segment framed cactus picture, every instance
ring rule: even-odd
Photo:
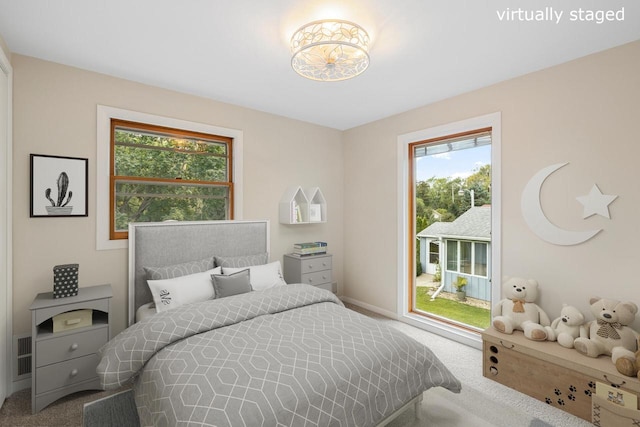
[[[30,154],[31,173],[30,180],[30,217],[55,217],[88,216],[88,159],[35,154]]]

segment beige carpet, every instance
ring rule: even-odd
[[[0,426],[5,427],[56,427],[61,426],[78,427],[82,425],[82,410],[84,404],[109,395],[117,391],[85,391],[76,393],[65,397],[53,403],[33,416],[31,413],[31,389],[29,388],[15,393],[6,399],[0,411]]]
[[[481,351],[414,327],[398,321],[392,320],[352,305],[346,304],[349,308],[380,320],[400,330],[420,342],[428,346],[462,382],[464,388],[480,391],[483,398],[494,404],[505,408],[506,412],[516,411],[538,419],[554,427],[590,427],[591,423],[574,416],[557,408],[483,377],[482,372],[482,355]],[[442,427],[457,426],[476,426],[462,421],[457,424],[449,421],[456,417],[455,411],[450,414],[449,419],[436,419],[430,424],[425,423],[421,425]],[[499,418],[487,424],[477,424],[483,426],[492,426],[523,427],[519,425],[510,426],[501,422]],[[484,410],[480,404],[475,411],[482,418]],[[408,424],[401,427],[414,427],[422,424]],[[489,414],[482,419],[491,419],[496,414]],[[427,399],[431,391],[427,391],[424,398]],[[459,398],[453,394],[452,400]]]

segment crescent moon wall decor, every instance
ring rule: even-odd
[[[540,238],[552,244],[567,246],[580,244],[590,239],[600,232],[602,229],[584,231],[572,231],[561,228],[550,222],[543,212],[540,200],[540,192],[543,184],[547,177],[560,168],[568,164],[568,162],[556,164],[543,168],[532,177],[523,190],[521,201],[521,207],[523,218],[532,231]]]

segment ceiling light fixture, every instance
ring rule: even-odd
[[[308,23],[296,31],[291,38],[292,66],[297,73],[309,79],[321,81],[336,81],[350,79],[364,72],[369,64],[369,56],[368,51],[370,39],[366,31],[356,23],[340,20],[322,20]]]

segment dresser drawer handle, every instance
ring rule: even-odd
[[[313,279],[311,278],[309,278],[308,281],[310,283],[312,283]]]
[[[309,264],[311,265],[308,265],[308,268],[311,269],[313,268],[313,265]]]
[[[77,343],[73,343],[70,347],[70,351],[74,351],[78,349],[78,345]]]
[[[73,369],[70,373],[70,376],[73,377],[77,375],[78,374],[78,370],[77,369]]]

